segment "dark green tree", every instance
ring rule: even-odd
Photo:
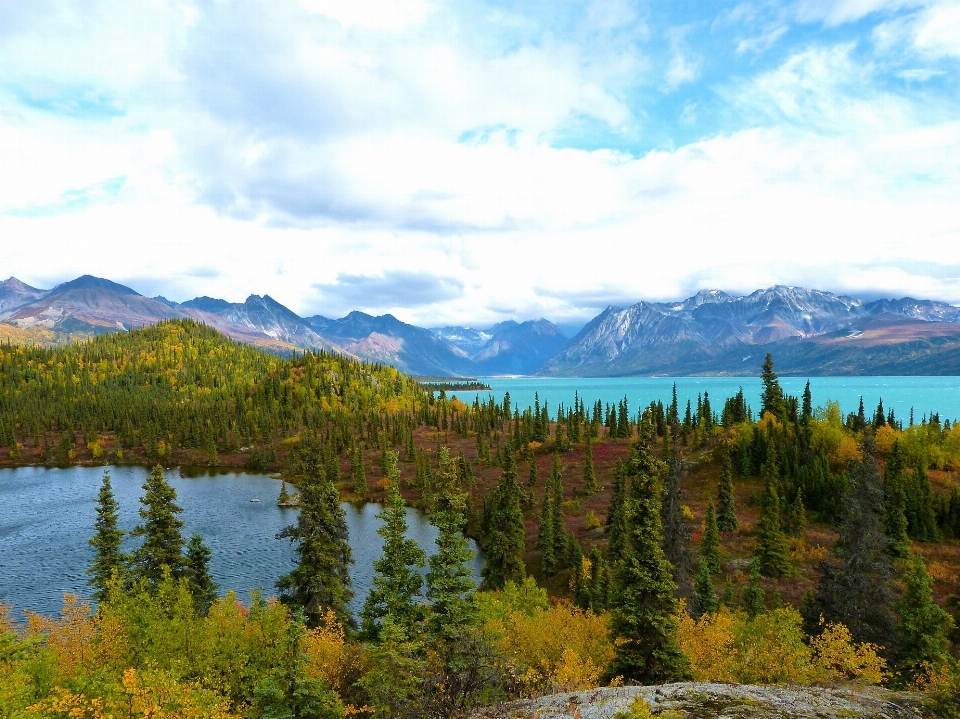
[[[399,490],[399,474],[396,455],[389,451],[385,463],[388,477],[392,483],[387,489],[386,500],[377,516],[384,524],[376,531],[384,539],[381,557],[373,563],[374,571],[371,588],[360,613],[362,630],[365,636],[374,641],[378,641],[382,622],[389,616],[392,622],[404,629],[408,637],[422,623],[426,615],[424,606],[417,601],[422,585],[422,578],[417,569],[423,567],[426,561],[425,553],[414,540],[407,538],[406,508]]]
[[[366,497],[369,491],[366,475],[362,447],[359,446],[354,439],[350,455],[351,467],[351,483],[355,493],[361,497]]]
[[[548,576],[553,574],[556,569],[556,556],[554,552],[553,517],[553,496],[548,487],[544,492],[542,500],[537,541],[541,554],[541,568],[543,573]]]
[[[885,527],[886,534],[892,541],[890,549],[894,557],[905,558],[909,556],[908,522],[906,512],[907,501],[906,492],[905,454],[898,439],[894,442],[888,457],[884,471],[883,490]]]
[[[552,494],[552,512],[551,517],[553,525],[552,532],[554,543],[554,557],[558,567],[562,568],[566,555],[566,534],[563,507],[564,498],[562,479],[562,465],[559,453],[555,453],[554,456],[549,488]]]
[[[529,454],[529,472],[527,486],[531,488],[537,485],[538,481],[538,474],[537,461],[535,453],[531,451]]]
[[[783,414],[784,406],[784,399],[783,392],[778,380],[778,376],[774,371],[774,364],[772,354],[767,353],[762,367],[761,376],[763,387],[761,398],[761,416],[768,412],[779,418]]]
[[[672,568],[662,549],[662,487],[656,475],[657,464],[644,444],[638,444],[633,451],[628,468],[631,486],[631,497],[629,501],[627,545],[617,566],[611,611],[610,631],[615,643],[615,656],[605,675],[610,678],[621,676],[628,682],[648,684],[665,682],[686,678],[688,665],[677,641],[677,600],[673,597],[676,590]]]
[[[609,533],[608,556],[612,562],[616,562],[621,557],[626,545],[627,527],[628,477],[627,468],[619,459],[614,470],[614,481],[612,494],[606,522]]]
[[[328,609],[332,609],[340,622],[346,625],[354,624],[348,606],[353,596],[348,568],[353,561],[345,518],[339,493],[334,485],[326,479],[321,460],[315,452],[309,452],[305,462],[305,473],[300,492],[301,500],[297,524],[288,526],[276,536],[292,541],[297,557],[297,566],[277,581],[281,602],[303,610],[307,623],[311,626],[317,626]]]
[[[584,491],[588,496],[599,492],[599,487],[596,477],[593,459],[592,442],[588,435],[585,445],[585,455],[583,471],[584,487]]]
[[[722,569],[721,562],[720,537],[713,500],[709,499],[707,507],[703,532],[700,544],[700,564],[706,567],[711,575],[719,573]]]
[[[140,516],[143,522],[133,530],[132,535],[143,538],[143,542],[134,552],[132,558],[132,580],[145,581],[155,586],[163,579],[163,568],[167,567],[174,578],[182,577],[185,567],[183,552],[185,542],[182,535],[183,521],[179,518],[182,508],[176,504],[176,493],[166,480],[161,465],[156,465],[141,488],[146,491],[141,500]]]
[[[694,611],[696,616],[700,616],[716,612],[719,606],[716,595],[711,576],[711,572],[706,562],[701,559],[698,563],[698,568],[695,575],[694,588]]]
[[[488,531],[484,539],[484,548],[486,555],[486,564],[482,571],[484,589],[502,589],[507,580],[521,583],[526,574],[523,559],[525,536],[523,517],[520,504],[521,493],[516,481],[516,468],[512,453],[507,452],[504,468],[499,483],[493,494],[491,502]]]
[[[692,592],[693,558],[690,545],[693,530],[683,515],[682,502],[685,494],[681,487],[681,482],[686,470],[679,453],[677,439],[680,430],[675,426],[672,454],[666,481],[666,489],[663,500],[663,544],[666,558],[673,568],[674,580],[677,585],[679,597],[690,598]]]
[[[732,474],[732,462],[729,452],[724,452],[723,461],[720,473],[717,509],[717,526],[722,531],[736,531],[739,527],[739,522],[737,517]]]
[[[760,515],[756,525],[757,543],[754,554],[757,559],[761,575],[776,578],[789,576],[792,571],[789,559],[789,551],[787,539],[782,529],[780,502],[777,490],[779,475],[776,453],[771,444],[767,454],[767,459],[761,471],[764,482]]]
[[[95,601],[102,602],[108,597],[108,586],[115,575],[122,579],[129,558],[120,550],[125,532],[119,528],[119,506],[112,491],[109,469],[104,471],[96,507],[95,535],[88,541],[95,551],[94,558],[86,572],[91,576],[87,583],[94,588],[92,596]]]
[[[750,566],[750,570],[748,583],[743,592],[743,599],[744,607],[748,615],[752,618],[757,616],[765,610],[764,601],[764,591],[761,585],[761,575],[759,562],[755,556],[751,561]]]
[[[926,569],[921,555],[915,553],[909,561],[909,566],[903,577],[904,593],[894,607],[899,617],[900,653],[898,665],[905,679],[913,679],[923,670],[925,664],[937,668],[945,666],[950,659],[947,636],[953,627],[953,619],[933,601],[932,581]]]
[[[205,615],[211,605],[217,598],[218,586],[213,580],[209,571],[209,562],[211,558],[211,551],[204,542],[201,534],[195,532],[191,537],[187,545],[185,575],[187,579],[190,592],[193,597],[195,607],[200,614]]]

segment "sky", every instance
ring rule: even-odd
[[[502,320],[546,317],[571,332],[610,304],[678,300],[710,287],[741,295],[776,284],[799,285],[867,298],[913,296],[960,304],[960,0],[822,0],[515,2],[488,0],[274,0],[267,2],[148,0],[0,0],[0,272],[44,289],[87,272],[180,302],[202,294],[240,302],[250,294],[268,294],[302,315],[341,316],[352,310],[387,314],[423,326],[459,324],[482,328]]]

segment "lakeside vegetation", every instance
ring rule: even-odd
[[[216,598],[204,576],[203,539],[179,537],[175,499],[157,471],[147,481],[139,553],[124,558],[111,534],[109,490],[101,493],[93,592],[100,601],[95,613],[78,598],[68,598],[61,618],[31,616],[23,627],[4,614],[0,650],[0,716],[411,716],[447,716],[495,701],[617,682],[658,682],[684,678],[761,683],[863,682],[955,692],[960,554],[960,430],[934,416],[912,425],[880,407],[843,416],[833,402],[814,409],[809,391],[799,398],[784,396],[768,357],[761,408],[748,408],[742,393],[715,404],[706,395],[683,405],[676,396],[631,412],[627,403],[524,408],[430,393],[392,369],[317,353],[285,360],[231,342],[199,324],[173,322],[54,351],[5,346],[0,354],[0,448],[9,463],[144,462],[230,463],[276,469],[301,492],[299,520],[285,534],[296,546],[299,565],[279,582],[279,600]],[[383,502],[385,552],[361,617],[351,617],[341,497]],[[404,540],[403,502],[424,507],[440,531],[437,552],[428,558]],[[481,592],[470,584],[463,531],[479,538],[487,559]],[[430,563],[425,583],[412,570]]]

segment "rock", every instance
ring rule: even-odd
[[[924,695],[890,691],[874,687],[858,687],[839,689],[806,687],[735,685],[704,683],[677,683],[657,686],[604,688],[569,694],[558,694],[484,710],[474,715],[475,719],[502,717],[532,719],[613,719],[618,712],[627,713],[635,697],[639,695],[650,705],[653,717],[669,712],[668,716],[689,719],[855,719],[860,717],[874,719],[918,719],[937,716],[927,705],[928,699]]]

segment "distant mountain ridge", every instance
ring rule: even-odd
[[[85,275],[48,290],[33,288],[12,277],[0,284],[0,337],[6,341],[60,343],[106,332],[122,331],[172,318],[194,318],[239,341],[280,353],[321,349],[394,366],[409,374],[434,377],[511,375],[586,376],[756,374],[766,352],[773,352],[779,372],[786,374],[960,374],[960,308],[944,303],[908,298],[868,301],[811,289],[777,286],[737,297],[718,290],[704,290],[682,301],[669,303],[642,301],[625,308],[610,306],[588,323],[571,341],[548,320],[506,321],[485,329],[451,326],[428,329],[407,324],[388,314],[376,317],[356,310],[337,320],[318,315],[303,318],[269,296],[250,295],[242,304],[204,296],[181,303],[142,296],[133,289],[105,279]]]

